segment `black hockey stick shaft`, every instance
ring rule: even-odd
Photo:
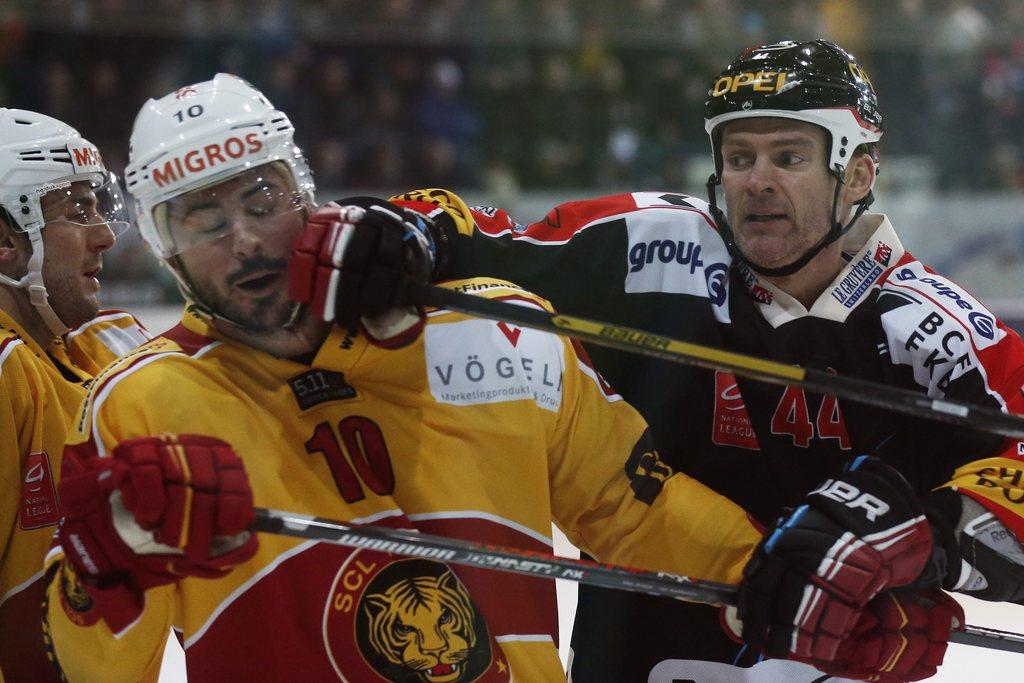
[[[271,509],[257,508],[253,529],[260,532],[335,543],[350,547],[526,575],[540,578],[563,579],[595,586],[704,603],[715,606],[736,604],[736,586],[665,573],[640,570],[480,543],[404,530],[368,525],[352,525],[343,522]],[[952,633],[951,642],[1024,654],[1024,635],[969,625]]]
[[[572,337],[598,345],[709,369],[726,371],[752,379],[783,385],[798,386],[812,391],[907,414],[1016,438],[1024,438],[1024,418],[989,408],[952,400],[933,398],[921,393],[809,368],[804,368],[679,340],[623,326],[562,314],[554,314],[539,309],[481,297],[433,285],[412,284],[410,297],[419,304],[516,324],[525,327]]]

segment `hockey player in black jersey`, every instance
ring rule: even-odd
[[[564,311],[737,351],[1016,412],[1024,412],[1024,343],[968,292],[907,253],[885,215],[869,213],[883,120],[869,78],[854,57],[830,42],[786,42],[747,49],[710,83],[705,117],[715,162],[708,201],[678,193],[637,192],[562,204],[537,223],[517,224],[501,209],[468,206],[444,190],[421,190],[396,198],[397,203],[431,216],[441,228],[434,247],[449,260],[448,273],[460,276],[487,272],[540,292]],[[908,525],[918,504],[925,510],[934,544],[927,569],[914,578],[922,590],[939,586],[989,600],[1024,601],[1023,444],[978,432],[895,415],[847,401],[600,348],[589,348],[592,360],[615,389],[645,415],[670,463],[740,503],[771,533],[749,569],[742,597],[743,628],[731,626],[712,608],[582,586],[573,641],[572,681],[825,680],[811,665],[771,657],[798,657],[840,677],[911,681],[933,673],[946,646],[937,624],[949,626],[957,610],[936,593],[892,593],[860,615],[865,630],[887,631],[875,641],[829,642],[832,624],[814,613],[819,595],[808,582],[826,582],[806,560],[842,556],[844,529],[825,521],[813,501],[836,500],[853,488],[890,506],[906,506]],[[876,455],[903,473],[914,493],[880,483],[849,464],[860,454]],[[374,286],[337,291],[338,307],[380,309],[394,303],[394,289]],[[913,635],[891,630],[894,614],[919,625]],[[374,259],[370,246],[358,252],[360,260]],[[903,645],[886,650],[884,636]]]

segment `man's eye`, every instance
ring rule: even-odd
[[[268,191],[255,194],[245,203],[245,212],[249,215],[255,217],[265,217],[278,211],[278,207],[284,204],[285,199],[275,192]]]
[[[207,233],[211,233],[220,231],[226,228],[228,224],[228,221],[224,219],[219,219],[221,220],[212,221],[204,225],[204,228],[203,232]]]
[[[796,165],[805,161],[804,157],[797,154],[790,153],[786,153],[782,155],[783,164],[789,166]]]
[[[90,224],[92,217],[92,212],[91,212],[84,208],[78,208],[80,209],[73,210],[68,213],[67,217],[70,222],[81,224]]]
[[[746,155],[734,154],[726,157],[726,162],[730,168],[742,168],[750,164],[750,157]]]
[[[189,231],[199,234],[208,234],[217,232],[223,230],[227,225],[227,219],[211,217],[203,220],[197,220],[189,221],[186,226]]]

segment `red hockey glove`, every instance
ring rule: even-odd
[[[840,477],[828,481],[807,496],[804,504],[769,530],[745,569],[738,597],[738,615],[743,624],[743,637],[752,656],[762,650],[771,657],[799,657],[824,661],[834,660],[839,646],[857,624],[862,607],[882,590],[911,583],[923,570],[931,550],[931,533],[917,498],[901,475],[878,459],[861,456],[848,465]]]
[[[422,330],[425,319],[422,309],[406,300],[407,282],[429,282],[437,262],[437,245],[448,243],[438,238],[441,232],[431,220],[418,212],[378,199],[355,197],[322,207],[313,214],[294,245],[289,270],[289,294],[295,301],[308,304],[314,316],[351,328],[361,323],[371,341],[387,348],[398,348],[414,341]]]
[[[259,541],[248,529],[254,518],[253,495],[241,461],[225,441],[198,435],[166,436],[130,439],[118,445],[109,459],[85,455],[72,448],[66,448],[59,490],[64,512],[59,537],[66,556],[91,592],[128,588],[136,594],[149,588],[178,581],[187,576],[214,578],[225,575],[232,567],[254,556]]]
[[[922,680],[933,676],[942,662],[953,630],[966,624],[963,608],[952,598],[938,589],[924,592],[894,591],[881,594],[867,604],[851,634],[840,643],[834,662],[824,662],[806,659],[802,660],[835,677],[893,683]]]

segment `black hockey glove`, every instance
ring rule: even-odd
[[[1024,603],[1024,550],[1018,538],[991,512],[972,498],[948,488],[943,488],[928,494],[923,501],[932,531],[934,549],[927,569],[916,584],[923,587],[941,587],[947,590],[961,592],[982,600]]]
[[[289,292],[294,300],[307,304],[317,317],[351,328],[361,325],[371,340],[382,346],[393,348],[411,343],[421,332],[424,320],[422,308],[407,299],[408,282],[430,282],[447,260],[447,237],[431,218],[384,200],[365,197],[352,197],[320,207],[309,219],[304,230],[294,244],[289,269]]]
[[[881,591],[913,582],[924,568],[931,550],[931,537],[927,521],[913,491],[898,472],[877,459],[862,455],[846,466],[839,477],[828,480],[807,496],[804,503],[786,518],[780,518],[767,533],[745,569],[738,597],[738,614],[748,655],[762,652],[771,657],[832,661],[839,645],[851,633],[865,604]]]

